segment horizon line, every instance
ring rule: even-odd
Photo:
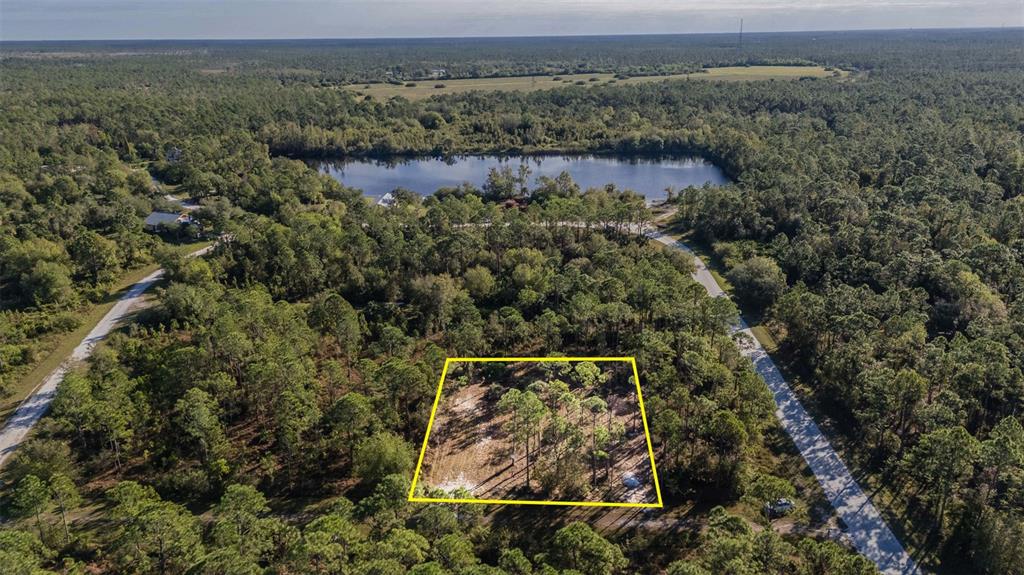
[[[597,38],[679,36],[693,36],[736,35],[737,31],[718,31],[714,32],[665,32],[605,34],[597,33],[562,34],[512,35],[482,35],[394,36],[307,37],[258,37],[236,38],[223,37],[169,38],[146,38],[138,37],[110,38],[42,38],[11,40],[0,39],[0,44],[35,43],[63,43],[82,42],[91,43],[114,42],[276,42],[299,41],[352,41],[407,40],[492,40],[556,38]],[[754,31],[743,30],[745,35],[770,35],[828,33],[941,31],[959,31],[1024,30],[1024,23],[1019,25],[1007,26],[969,26],[961,27],[933,26],[890,28],[811,29],[798,30]]]

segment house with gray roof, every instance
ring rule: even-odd
[[[192,218],[186,213],[164,212],[153,211],[144,219],[144,230],[153,232],[158,231],[162,228],[168,228],[177,225],[187,225],[192,223]]]

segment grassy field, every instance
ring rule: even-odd
[[[131,286],[158,269],[156,263],[125,272],[111,287],[104,298],[99,302],[86,305],[79,310],[81,323],[75,330],[50,337],[43,343],[47,348],[45,355],[22,376],[11,383],[8,390],[11,394],[0,399],[0,424],[6,421],[18,406],[72,351],[85,337],[89,332]],[[174,246],[183,253],[189,253],[212,243],[205,241]]]
[[[849,72],[838,70],[833,71],[817,66],[750,66],[748,67],[730,67],[708,68],[704,73],[688,75],[693,79],[703,79],[723,81],[747,81],[770,80],[776,79],[781,80],[788,80],[809,77],[817,78],[834,77],[846,77]]]
[[[410,100],[417,100],[436,95],[454,94],[475,91],[533,91],[577,85],[584,86],[623,85],[672,80],[703,80],[724,81],[789,80],[807,77],[823,78],[835,75],[846,76],[846,72],[838,71],[834,72],[821,67],[791,66],[751,66],[747,67],[732,67],[710,68],[701,73],[635,77],[616,79],[614,74],[581,74],[554,76],[531,76],[496,78],[423,80],[411,82],[412,86],[383,83],[348,85],[346,89],[378,99],[386,99],[396,96],[402,96]]]

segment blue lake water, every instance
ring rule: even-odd
[[[480,156],[464,156],[449,159],[423,158],[384,161],[376,160],[321,161],[312,163],[315,167],[347,186],[363,190],[367,196],[378,198],[400,187],[425,195],[431,194],[441,187],[454,187],[467,182],[477,187],[484,185],[490,168],[509,166],[516,170],[521,163],[527,164],[531,171],[531,188],[539,176],[555,177],[566,170],[582,188],[601,187],[613,182],[618,188],[632,190],[643,195],[650,201],[664,200],[666,188],[671,186],[678,190],[688,186],[721,185],[729,181],[720,168],[700,158],[646,159],[587,156],[524,156],[516,157]]]

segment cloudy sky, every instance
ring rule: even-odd
[[[883,28],[976,27],[1024,26],[1024,0],[499,0],[0,0],[0,40],[52,39],[235,38],[322,38],[613,34],[723,32],[736,30],[742,16],[747,31],[837,30]]]

